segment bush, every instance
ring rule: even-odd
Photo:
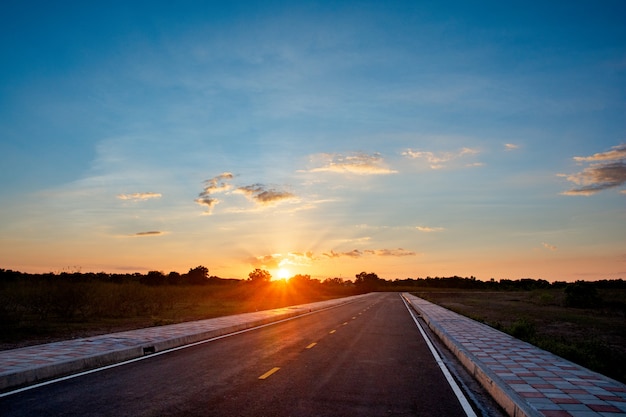
[[[575,283],[568,285],[565,289],[565,307],[582,308],[594,308],[602,306],[602,300],[598,293],[596,288],[592,282],[576,281]]]
[[[534,323],[530,320],[526,318],[518,318],[515,322],[510,325],[505,331],[514,337],[522,340],[530,342],[534,338],[536,334],[536,327]]]

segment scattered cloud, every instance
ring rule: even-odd
[[[318,259],[311,250],[306,252],[291,252],[280,262],[279,266],[291,265],[298,266],[306,266],[310,265],[312,261]]]
[[[619,145],[612,147],[610,151],[595,154],[590,156],[584,157],[574,157],[573,159],[578,162],[592,162],[599,161],[618,160],[622,160],[626,159],[626,143],[624,143]]]
[[[441,169],[446,167],[451,162],[461,158],[478,154],[479,150],[468,148],[462,148],[455,152],[436,152],[408,149],[401,153],[404,156],[411,159],[418,159],[425,160],[428,162],[431,169]],[[482,163],[473,163],[472,164],[468,164],[465,166],[482,166]]]
[[[503,146],[505,147],[505,151],[510,151],[517,150],[521,147],[519,145],[510,143],[507,143]]]
[[[318,259],[312,252],[308,251],[309,252],[292,252],[285,254],[273,254],[249,257],[246,261],[255,268],[266,269],[272,270],[287,266],[302,267],[310,266],[312,262]]]
[[[212,214],[212,211],[215,205],[219,204],[220,200],[214,197],[212,194],[226,192],[233,187],[227,182],[234,177],[232,173],[228,172],[225,172],[221,174],[205,181],[204,182],[205,186],[203,190],[195,201],[198,204],[207,206],[206,214]]]
[[[443,227],[435,227],[419,226],[414,227],[419,231],[422,232],[430,233],[433,232],[439,232],[445,230]]]
[[[141,237],[152,236],[157,236],[162,235],[165,233],[161,231],[146,231],[144,232],[139,232],[134,234],[133,236]]]
[[[235,190],[236,193],[240,193],[244,195],[249,199],[260,205],[266,206],[268,205],[272,205],[285,200],[295,199],[296,197],[293,193],[267,188],[262,184],[254,184],[248,186],[240,187]]]
[[[151,199],[158,198],[162,197],[162,194],[158,193],[150,192],[137,192],[139,193],[125,194],[119,194],[118,193],[117,198],[121,200],[127,200],[138,201]]]
[[[418,254],[412,251],[406,250],[402,248],[396,249],[376,249],[374,250],[370,249],[362,250],[355,249],[351,251],[341,252],[336,252],[332,250],[327,253],[322,254],[329,258],[349,257],[354,258],[359,258],[367,255],[380,256],[390,256],[397,257],[410,256],[414,256]]]
[[[396,249],[389,249],[369,250],[365,250],[365,253],[377,256],[391,256],[395,257],[414,256],[418,254],[412,251],[406,250],[402,248]]]
[[[267,269],[275,269],[279,267],[279,263],[282,258],[282,254],[270,254],[272,255],[255,256],[247,258],[246,261],[248,263],[254,268]]]
[[[357,249],[353,249],[355,250],[344,252],[336,252],[333,250],[327,253],[322,254],[329,258],[349,257],[356,258],[363,256],[364,252]]]
[[[566,174],[558,174],[564,178],[578,186],[562,193],[565,195],[580,195],[589,196],[610,188],[618,187],[626,183],[626,143],[612,147],[609,151],[595,154],[590,156],[573,158],[576,162],[583,163],[591,163],[580,172],[568,175]]]
[[[329,172],[346,174],[367,175],[384,175],[397,173],[398,171],[391,169],[386,166],[382,157],[377,153],[370,155],[363,153],[357,153],[352,155],[330,154],[318,154],[311,157],[311,162],[318,166],[309,170],[309,172]]]
[[[542,242],[542,246],[547,249],[551,251],[556,251],[557,249],[557,247],[548,243],[544,242]]]

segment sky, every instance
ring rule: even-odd
[[[529,278],[562,281],[626,278],[626,4],[622,1],[416,1],[250,2],[176,1],[43,2],[7,0],[0,8],[0,268],[31,272],[185,272],[201,264],[219,277],[244,278],[255,268],[266,269],[275,277],[305,274],[318,279],[333,277],[351,279],[361,271],[374,272],[383,279],[460,276],[489,280]]]

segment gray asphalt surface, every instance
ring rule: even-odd
[[[369,416],[461,416],[465,414],[428,349],[399,295],[383,293],[336,308],[170,353],[27,391],[0,399],[0,416]]]

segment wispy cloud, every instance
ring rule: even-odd
[[[225,172],[204,182],[205,186],[202,192],[199,193],[198,198],[194,201],[199,204],[207,206],[206,214],[212,214],[213,208],[221,201],[213,196],[215,194],[225,192],[233,187],[227,182],[234,177],[232,173],[228,172]]]
[[[262,206],[273,205],[279,202],[296,198],[295,194],[285,191],[280,191],[275,189],[269,188],[262,184],[252,184],[254,185],[245,186],[237,188],[234,192],[242,194],[252,201]]]
[[[574,157],[573,159],[580,163],[592,163],[580,172],[568,175],[566,174],[559,174],[559,176],[564,177],[569,181],[579,186],[561,193],[565,195],[580,195],[589,196],[610,188],[618,187],[626,183],[626,143],[612,147],[608,152],[597,153],[590,156]]]
[[[410,149],[405,150],[402,154],[404,156],[411,159],[418,159],[427,161],[431,169],[441,169],[446,167],[451,162],[469,156],[476,155],[480,152],[475,149],[465,147],[453,152],[449,152],[445,151],[441,152],[437,152],[425,151]],[[482,166],[482,163],[469,163],[465,166]]]
[[[155,236],[163,235],[165,233],[161,231],[146,231],[144,232],[140,232],[136,233],[133,235],[132,236],[140,237]]]
[[[309,170],[309,172],[329,172],[346,174],[367,175],[385,175],[398,173],[397,171],[387,167],[382,157],[377,153],[370,155],[363,153],[357,153],[352,155],[332,154],[318,154],[311,157],[311,162],[317,166]]]
[[[544,242],[542,242],[542,246],[547,249],[551,251],[556,251],[557,249],[557,247],[551,244]]]
[[[318,259],[313,252],[308,251],[306,252],[290,252],[286,254],[279,254],[281,253],[274,254],[255,256],[250,257],[244,260],[254,268],[269,269],[275,269],[288,266],[303,267],[310,266],[314,261]]]
[[[612,147],[608,152],[597,153],[590,156],[584,157],[574,157],[573,159],[578,162],[592,162],[601,161],[618,160],[622,160],[626,159],[626,143],[625,143]]]
[[[341,252],[334,252],[336,251],[332,250],[329,252],[322,254],[325,256],[329,258],[349,257],[356,258],[363,256],[364,252],[360,250],[356,249],[355,249],[351,251]]]
[[[419,231],[422,232],[430,233],[433,232],[439,232],[445,230],[443,227],[437,227],[419,226],[414,227]]]
[[[136,192],[138,193],[126,194],[119,194],[118,193],[117,198],[121,200],[126,200],[139,201],[158,198],[162,197],[162,194],[158,193],[150,192]]]
[[[395,257],[414,256],[418,254],[413,251],[406,250],[402,248],[397,249],[371,249],[361,250],[355,249],[350,251],[340,252],[331,251],[323,254],[325,256],[329,258],[337,258],[344,257],[359,258],[367,255],[378,256],[383,256],[387,257],[390,256]]]
[[[406,250],[402,248],[396,249],[387,249],[369,250],[365,250],[365,253],[377,256],[390,256],[395,257],[414,256],[418,254],[413,251]]]
[[[517,150],[521,147],[519,145],[510,143],[507,143],[504,145],[505,151],[512,151]]]
[[[270,255],[254,256],[246,259],[246,262],[250,264],[253,268],[270,269],[274,269],[279,267],[279,263],[282,259],[282,255],[278,254],[272,254]]]

